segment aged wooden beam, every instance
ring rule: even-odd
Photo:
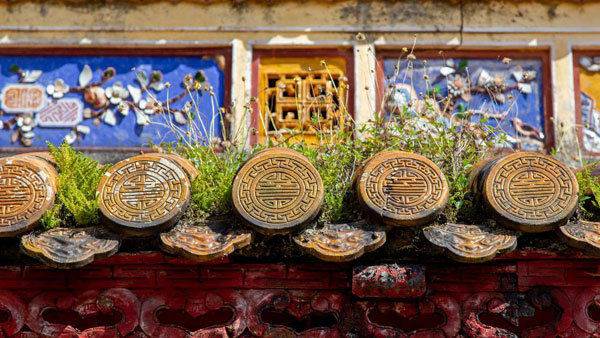
[[[377,154],[366,162],[358,174],[357,185],[358,198],[366,211],[372,216],[389,225],[398,226],[412,226],[424,224],[432,220],[443,211],[448,201],[449,191],[445,177],[439,168],[430,160],[420,155],[399,151],[385,151]]]
[[[234,209],[238,216],[247,224],[255,230],[267,235],[288,233],[302,228],[317,217],[320,212],[324,197],[324,189],[322,180],[316,168],[309,162],[307,158],[294,150],[283,148],[271,148],[256,153],[245,163],[236,175],[233,182],[232,193]]]
[[[101,217],[105,225],[122,234],[132,236],[145,236],[157,233],[174,225],[179,219],[189,204],[190,198],[190,182],[187,176],[178,164],[167,158],[151,154],[136,156],[119,162],[109,169],[100,181],[97,192]]]

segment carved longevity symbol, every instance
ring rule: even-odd
[[[547,231],[557,225],[565,222],[575,210],[577,202],[578,186],[574,174],[563,164],[557,160],[548,156],[530,153],[515,153],[500,159],[496,162],[492,163],[485,183],[484,200],[494,210],[499,221],[504,224],[520,230],[531,232]]]
[[[445,177],[434,163],[422,156],[399,151],[386,151],[377,154],[366,163],[359,176],[358,187],[359,198],[363,204],[373,215],[381,217],[387,224],[406,226],[423,224],[432,219],[443,210],[448,199],[448,189]]]
[[[235,208],[239,215],[258,231],[264,232],[268,234],[289,232],[312,220],[318,215],[323,199],[323,183],[316,169],[304,156],[292,150],[279,148],[272,148],[257,153],[243,166],[235,177],[232,191]]]
[[[46,210],[52,207],[55,193],[51,176],[55,173],[50,169],[50,165],[35,159],[21,157],[23,158],[6,158],[0,159],[0,236],[12,236],[26,231],[34,227]]]
[[[108,225],[114,225],[122,231],[132,230],[130,234],[137,234],[141,235],[159,231],[175,223],[179,218],[189,203],[189,181],[180,166],[168,159],[157,155],[141,155],[120,162],[110,168],[100,182],[98,191],[101,214],[109,221]]]

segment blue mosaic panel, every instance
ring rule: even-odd
[[[391,84],[390,94],[386,97],[385,108],[387,115],[397,113],[411,102],[409,110],[427,109],[432,110],[448,124],[461,122],[467,115],[470,123],[480,123],[483,117],[486,123],[496,128],[505,135],[505,142],[497,146],[519,148],[529,150],[540,150],[544,148],[544,110],[542,68],[542,61],[538,59],[462,59],[458,58],[436,59],[427,59],[426,66],[421,58],[413,61],[413,68],[409,69],[406,58],[400,60],[396,59],[384,59],[383,63],[387,89]],[[436,101],[423,99],[426,93],[434,96]]]
[[[200,139],[221,136],[221,116],[218,109],[223,106],[224,92],[224,73],[217,60],[200,56],[171,57],[153,56],[144,57],[72,56],[0,56],[0,104],[2,128],[0,132],[0,147],[46,146],[47,141],[57,145],[65,140],[74,146],[89,147],[134,147],[176,141],[180,136],[171,130],[190,131]],[[215,95],[210,95],[210,87]]]

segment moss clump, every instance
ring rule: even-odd
[[[58,189],[55,204],[53,208],[45,213],[41,220],[42,226],[47,229],[59,226],[79,226],[83,227],[95,224],[99,222],[98,209],[98,203],[96,197],[96,190],[101,178],[109,167],[106,165],[102,166],[97,162],[76,151],[68,144],[64,143],[58,148],[48,142],[49,149],[57,164],[58,176]]]

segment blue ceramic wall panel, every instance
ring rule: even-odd
[[[169,122],[182,129],[186,129],[189,125],[196,125],[204,136],[221,136],[221,120],[218,108],[223,106],[224,92],[224,74],[215,60],[199,56],[187,57],[98,57],[78,56],[0,56],[0,89],[3,93],[1,100],[3,128],[0,132],[0,147],[46,146],[46,140],[58,145],[67,137],[75,146],[88,147],[128,147],[147,146],[149,142],[155,143],[175,141],[178,137],[170,131]],[[182,83],[187,75],[200,75],[201,88],[211,85],[215,94],[212,98],[207,90],[193,91],[200,114],[193,114],[196,110],[193,106],[189,115],[181,111],[190,98]],[[152,95],[159,102],[165,103],[169,99],[175,98],[186,92],[186,96],[168,105],[173,112],[179,112],[177,124],[175,113],[153,113],[150,104]],[[80,84],[80,75],[87,64],[93,76],[87,85],[88,95],[85,90],[74,91]],[[101,81],[104,70],[114,68],[114,76],[89,92],[90,85]],[[155,76],[152,88],[143,91],[137,74],[146,74],[148,87],[153,71]],[[130,108],[127,114],[119,112],[119,101],[128,103],[121,104]],[[39,105],[39,89],[44,91],[44,103]],[[107,116],[107,109],[114,115],[114,120]],[[111,101],[107,96],[112,93],[116,98]],[[131,91],[141,92],[141,95],[131,95]],[[150,123],[142,123],[145,116]],[[186,116],[194,119],[185,121]],[[73,135],[79,136],[73,142]]]
[[[387,115],[394,113],[394,108],[413,100],[418,102],[411,107],[424,106],[418,104],[426,93],[435,93],[436,102],[432,105],[447,123],[459,121],[462,117],[470,115],[469,122],[478,123],[485,115],[488,124],[506,134],[507,144],[498,145],[531,150],[543,149],[544,145],[544,110],[542,61],[538,59],[469,59],[465,58],[443,59],[427,59],[426,66],[421,59],[414,60],[412,69],[409,69],[407,59],[389,59],[383,61],[384,70],[388,87],[393,84],[393,93],[385,104]],[[444,100],[449,98],[450,105],[445,109]]]

